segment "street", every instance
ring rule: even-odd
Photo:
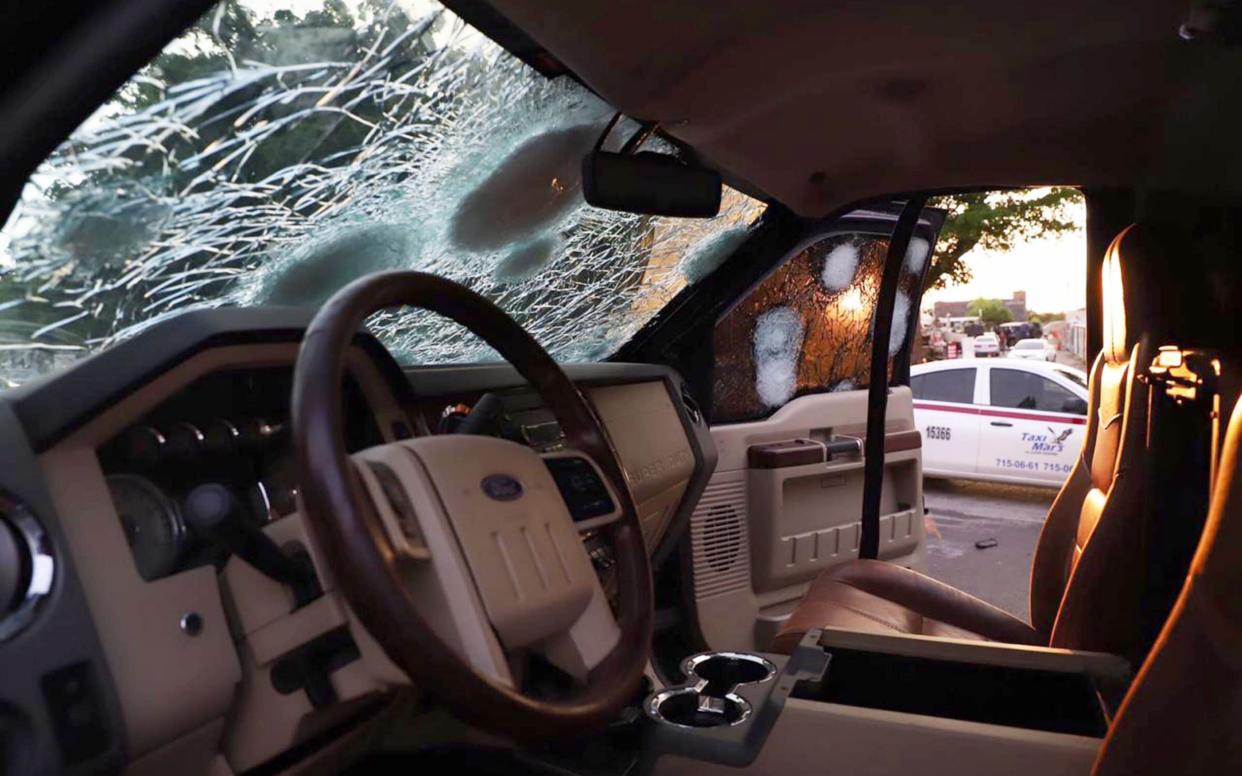
[[[924,491],[927,509],[927,574],[997,606],[1024,620],[1029,620],[1028,601],[1029,576],[1033,552],[1048,509],[1057,494],[1056,489],[956,480],[926,479]],[[977,548],[976,543],[994,539],[997,545],[984,549]]]
[[[1058,492],[1055,488],[1032,487],[962,480],[929,479],[924,487],[927,516],[927,572],[931,576],[963,590],[1003,609],[1024,620],[1029,620],[1029,575],[1033,553],[1048,509]],[[1084,370],[1086,365],[1068,350],[1060,350],[1056,356],[1057,363]],[[996,546],[979,549],[975,543],[996,539]],[[964,357],[974,358],[968,347]]]
[[[1062,349],[1056,352],[1055,358],[1055,362],[1081,370],[1086,371],[1088,367],[1086,363],[1074,353],[1068,350]],[[960,358],[969,360],[975,358],[973,350],[973,338],[968,337],[963,339],[962,344],[962,354]]]

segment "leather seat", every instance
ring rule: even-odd
[[[1185,582],[1174,608],[1120,707],[1092,771],[1095,776],[1154,776],[1158,774],[1242,774],[1242,537],[1242,399],[1235,406],[1227,430],[1216,485],[1204,530]]]
[[[979,599],[909,569],[874,560],[855,560],[827,570],[815,581],[772,643],[772,652],[790,653],[807,629],[827,626],[883,633],[900,633],[1098,650],[1136,657],[1140,649],[1140,607],[1144,584],[1144,542],[1147,535],[1143,467],[1148,388],[1136,378],[1136,366],[1149,364],[1152,356],[1144,342],[1127,352],[1121,254],[1129,227],[1111,243],[1102,266],[1103,347],[1091,370],[1087,433],[1080,456],[1049,511],[1033,560],[1030,595],[1031,623],[1027,623]]]

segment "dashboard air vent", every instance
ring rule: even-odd
[[[24,503],[4,493],[0,493],[0,643],[15,635],[32,621],[42,600],[50,593],[55,575],[55,564],[48,541],[41,526]]]

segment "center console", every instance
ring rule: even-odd
[[[759,773],[789,776],[800,773],[889,774],[910,770],[921,774],[1088,773],[1109,725],[1109,698],[1119,695],[1130,675],[1128,662],[1106,654],[982,642],[870,634],[834,629],[809,632],[791,656],[706,652],[684,660],[685,682],[650,695],[643,706],[650,727],[646,749],[649,773]]]
[[[747,765],[755,760],[791,692],[798,683],[822,679],[828,662],[826,653],[815,650],[800,650],[791,657],[730,652],[704,653],[683,660],[684,683],[655,693],[646,700],[643,711],[653,724],[645,749],[650,759],[668,753],[736,767]]]

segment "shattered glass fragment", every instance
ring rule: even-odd
[[[888,353],[890,358],[894,357],[900,350],[906,339],[909,327],[911,300],[909,293],[903,293],[899,292],[894,299],[894,307],[890,331]]]
[[[518,247],[507,256],[497,265],[494,275],[497,282],[517,282],[534,276],[557,254],[561,246],[555,237],[544,237]]]
[[[797,365],[803,339],[804,327],[801,317],[793,310],[786,306],[765,312],[757,318],[754,331],[753,356],[755,367],[756,392],[760,400],[768,407],[780,407],[792,398],[796,389]]]
[[[747,228],[739,226],[727,229],[704,239],[687,251],[679,266],[680,271],[684,274],[689,282],[694,283],[711,274],[740,246],[747,236]]]
[[[449,234],[456,246],[472,251],[482,251],[500,249],[516,241],[526,239],[555,224],[580,203],[580,166],[602,131],[602,124],[588,124],[569,128],[548,130],[524,141],[511,150],[493,171],[462,198],[453,215]]]
[[[711,415],[714,422],[732,422],[760,418],[797,395],[828,390],[849,380],[858,389],[869,384],[871,328],[888,242],[886,237],[850,233],[827,236],[784,261],[718,321],[713,333],[714,368]],[[764,353],[758,347],[761,317],[778,308],[795,313],[801,324],[800,346],[793,361],[793,390],[788,392],[784,381],[790,370],[774,369],[775,360],[763,362]],[[824,279],[829,260],[853,254],[857,257],[848,286],[831,291]]]
[[[905,259],[905,271],[921,277],[925,262],[930,252],[930,242],[922,237],[913,236],[908,244]]]
[[[415,253],[411,233],[397,226],[376,224],[349,228],[332,237],[326,237],[292,253],[288,260],[273,267],[262,301],[269,304],[299,306],[320,305],[338,289],[359,278],[374,272],[399,268]]]
[[[851,242],[843,242],[832,249],[825,258],[824,267],[821,277],[824,286],[828,291],[837,292],[845,290],[852,284],[858,265],[860,256],[858,247]]]
[[[324,1],[323,5],[243,0],[221,3],[171,45],[64,142],[30,179],[18,207],[0,232],[0,376],[14,384],[56,368],[194,307],[267,304],[317,305],[342,285],[377,269],[415,269],[455,279],[496,302],[561,361],[608,357],[703,271],[690,269],[689,256],[724,232],[742,236],[765,205],[726,188],[721,214],[710,221],[653,217],[591,209],[582,200],[578,178],[581,158],[614,110],[571,79],[546,80],[434,2]],[[430,316],[402,309],[375,315],[367,326],[406,363],[449,363],[492,359],[496,355],[460,328]]]

